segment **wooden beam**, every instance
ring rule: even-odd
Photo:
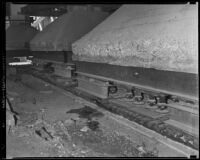
[[[123,81],[115,79],[102,76],[94,75],[95,74],[90,74],[82,72],[76,71],[77,74],[82,75],[83,75],[94,78],[107,81],[111,81],[115,82],[119,84],[131,86],[135,86],[141,89],[147,90],[151,92],[163,93],[171,95],[176,95],[185,99],[192,100],[199,100],[196,97],[185,95],[179,93],[171,92],[165,90],[157,89],[147,86],[140,85],[130,82]]]
[[[45,16],[43,17],[48,16],[46,17],[50,16],[54,16],[57,17],[67,12],[66,10],[56,11],[51,10],[47,9],[47,10],[34,11],[28,12],[23,12],[20,14],[31,16]]]

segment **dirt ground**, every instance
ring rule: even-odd
[[[6,138],[6,154],[7,158],[18,157],[136,157],[157,156],[156,150],[148,150],[145,144],[141,144],[131,141],[130,137],[115,130],[112,128],[119,128],[116,122],[114,126],[110,126],[111,121],[108,120],[108,116],[89,106],[83,105],[80,101],[65,95],[62,93],[54,89],[50,86],[28,75],[23,75],[17,78],[15,75],[8,75],[6,81],[6,89],[7,97],[13,110],[18,116],[17,125],[11,129]]]

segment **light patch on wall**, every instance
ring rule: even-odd
[[[6,16],[6,21],[5,22],[6,26],[5,24],[6,28],[6,29],[10,26],[10,22],[8,16]]]
[[[32,24],[31,22],[31,26],[35,28],[40,31],[41,31],[47,26],[51,23],[56,19],[58,18],[56,17],[44,17],[32,16],[34,20],[34,21]]]

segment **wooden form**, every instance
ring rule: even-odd
[[[199,129],[198,125],[197,127],[186,125],[188,124],[181,123],[175,120],[169,119],[170,120],[166,120],[165,123],[171,125],[175,127],[183,130],[191,134],[191,133],[196,136],[199,136],[198,132],[199,134]]]
[[[163,93],[171,95],[175,95],[186,99],[187,100],[195,100],[199,101],[198,100],[196,97],[190,96],[186,96],[179,93],[166,91],[164,90],[156,89],[148,86],[144,86],[136,84],[129,82],[119,80],[111,78],[100,76],[92,74],[90,74],[82,72],[76,71],[77,74],[86,76],[97,79],[107,81],[112,81],[118,83],[116,84],[120,84],[128,86],[133,86],[138,87],[136,88],[143,90],[141,89],[151,92],[155,92],[159,94],[159,93]],[[176,107],[175,105],[174,107]]]
[[[38,58],[34,58],[33,61],[33,63],[37,64],[38,68],[38,69],[42,69],[44,65],[48,63],[52,63],[52,67],[54,67],[54,74],[59,76],[67,78],[71,78],[72,76],[72,71],[73,73],[75,66],[74,68],[74,64],[70,63],[64,63],[51,60],[40,59]]]
[[[108,84],[105,82],[98,82],[93,79],[89,79],[81,77],[79,77],[78,79],[77,77],[78,83],[78,89],[88,93],[96,96],[102,98],[108,98],[108,90],[109,84]]]

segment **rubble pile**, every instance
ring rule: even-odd
[[[114,157],[118,156],[123,157],[153,157],[158,156],[154,152],[146,150],[145,145],[141,146],[134,143],[129,138],[119,134],[118,132],[111,133],[106,131],[103,127],[99,127],[97,130],[93,130],[93,129],[87,126],[87,122],[83,120],[82,124],[80,119],[76,122],[70,119],[63,121],[57,121],[51,124],[48,122],[42,119],[41,120],[39,116],[35,123],[31,124],[26,124],[20,125],[16,133],[15,134],[19,137],[35,137],[41,140],[47,148],[47,153],[44,154],[53,157],[85,157],[92,156],[103,157],[105,156]]]
[[[110,157],[116,156],[119,157],[147,157],[156,156],[156,153],[151,152],[153,151],[147,151],[144,146],[142,151],[140,148],[143,147],[137,145],[126,137],[117,133],[118,132],[109,133],[101,127],[100,129],[95,131],[89,130],[85,132],[81,131],[81,126],[76,125],[76,126],[70,125],[72,126],[68,126],[69,133],[71,136],[72,141],[77,145],[81,146],[85,146],[91,149],[95,152],[99,154],[106,155]]]

